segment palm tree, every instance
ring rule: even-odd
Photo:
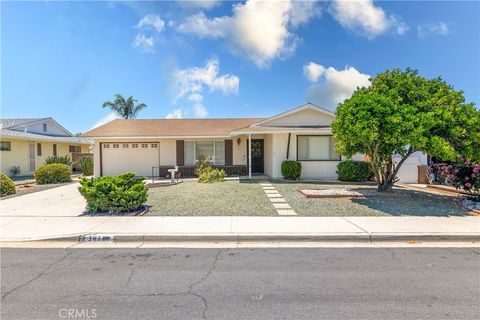
[[[141,110],[147,107],[147,104],[141,103],[136,105],[134,104],[138,101],[131,96],[127,100],[120,94],[115,94],[115,99],[112,101],[107,101],[103,103],[103,108],[109,108],[120,116],[124,119],[134,119]]]

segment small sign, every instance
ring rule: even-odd
[[[87,235],[81,236],[80,241],[89,242],[113,242],[113,238],[115,238],[111,235],[106,235],[97,234],[93,235]]]

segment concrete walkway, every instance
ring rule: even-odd
[[[11,198],[0,201],[0,217],[14,216],[23,217],[68,217],[72,217],[81,215],[85,209],[86,203],[84,199],[78,191],[79,183],[73,183],[67,185]]]
[[[297,214],[286,201],[276,189],[272,184],[267,181],[260,181],[260,185],[279,215],[284,216],[296,216]]]
[[[361,241],[404,240],[473,240],[480,241],[480,217],[313,217],[169,217],[150,217],[0,217],[0,241],[20,241],[65,238],[73,240],[86,235],[113,235],[115,240],[144,241],[185,240],[229,240],[233,241],[246,240],[342,240]]]

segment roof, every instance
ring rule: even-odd
[[[0,129],[6,129],[23,125],[28,123],[40,121],[45,120],[50,118],[19,118],[17,119],[0,119]]]
[[[216,118],[214,119],[128,119],[130,120],[120,119],[114,120],[91,130],[83,134],[84,137],[127,137],[167,136],[177,137],[178,136],[202,136],[209,137],[214,136],[225,137],[230,135],[231,131],[249,126],[266,118]]]
[[[273,133],[278,132],[276,133],[293,132],[300,132],[304,133],[309,132],[316,132],[320,131],[331,132],[331,126],[274,126],[276,127],[270,126],[257,126],[255,125],[234,130],[230,133],[234,134],[244,134],[253,133],[251,134],[259,133],[257,134],[264,133]]]
[[[12,138],[22,140],[26,140],[45,141],[69,143],[88,144],[92,144],[89,140],[82,137],[70,136],[55,136],[30,133],[12,130],[6,129],[0,129],[0,136],[2,139],[7,138]]]

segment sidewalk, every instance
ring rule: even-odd
[[[308,240],[337,241],[342,240],[357,241],[420,240],[480,241],[480,217],[474,217],[280,217],[131,217],[34,217],[2,216],[0,220],[0,242],[39,240],[77,240],[86,235],[106,235],[113,236],[114,241],[210,241],[221,240],[228,241],[251,240],[278,240],[299,241]]]

